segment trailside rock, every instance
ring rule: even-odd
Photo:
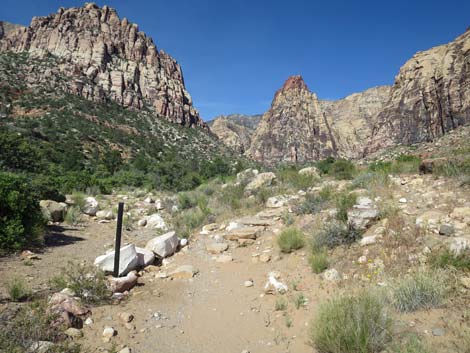
[[[219,254],[227,250],[229,246],[227,243],[210,243],[206,244],[206,250],[211,254]]]
[[[91,216],[95,216],[97,213],[99,209],[99,204],[97,200],[95,198],[90,196],[85,199],[85,204],[83,208],[82,209],[83,213],[88,215]]]
[[[276,272],[270,272],[268,275],[268,280],[264,287],[264,292],[267,294],[275,294],[277,293],[282,294],[286,293],[288,290],[288,286],[279,281],[280,275]]]
[[[164,258],[171,255],[176,252],[179,244],[179,240],[175,232],[171,231],[163,235],[156,237],[152,239],[147,243],[145,248],[155,253],[155,255],[159,256],[160,258]]]
[[[142,267],[146,267],[153,264],[155,260],[155,254],[150,250],[144,248],[136,247],[136,251],[138,256],[139,264]]]
[[[192,266],[190,265],[182,265],[177,268],[169,273],[168,275],[170,278],[177,279],[189,279],[195,276],[199,271]]]
[[[119,276],[125,275],[131,271],[137,269],[139,266],[139,258],[136,250],[135,245],[131,244],[120,248]],[[112,273],[114,270],[114,260],[115,252],[114,251],[100,256],[95,259],[94,264],[103,271],[107,273]]]
[[[264,231],[264,227],[260,226],[256,226],[254,227],[246,227],[236,228],[226,232],[224,236],[224,238],[229,240],[248,239],[256,239],[260,232]]]
[[[323,272],[323,278],[328,281],[340,281],[342,278],[339,272],[335,269],[329,269]]]
[[[163,230],[167,230],[167,226],[161,215],[160,215],[156,213],[145,218],[146,220],[146,227],[149,228],[159,229]]]
[[[372,200],[366,197],[359,197],[356,204],[349,210],[347,212],[348,223],[354,228],[360,230],[365,229],[371,225],[373,221],[377,219],[379,215],[379,211],[377,207]]]
[[[245,190],[247,192],[251,192],[260,189],[261,187],[270,186],[276,178],[275,174],[271,172],[267,172],[265,173],[261,173],[257,175],[246,185]]]
[[[289,198],[284,195],[280,195],[278,196],[274,196],[267,199],[265,206],[268,208],[278,208],[286,206],[289,200]]]
[[[64,219],[67,208],[67,205],[64,203],[59,203],[55,201],[51,200],[41,200],[40,203],[41,210],[46,219],[53,222],[62,222]]]
[[[136,285],[138,281],[138,277],[134,270],[133,272],[129,272],[125,277],[116,278],[112,278],[114,277],[109,278],[109,289],[114,293],[122,293],[130,290]]]
[[[457,237],[452,239],[449,243],[449,250],[457,256],[461,254],[465,251],[469,249],[470,249],[470,239],[465,237]]]
[[[259,173],[260,172],[256,169],[253,169],[249,168],[237,174],[237,183],[239,183],[244,184],[249,182],[255,178]]]
[[[112,211],[110,210],[101,210],[96,213],[96,217],[99,219],[109,220],[113,220],[115,217]]]

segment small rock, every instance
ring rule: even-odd
[[[76,294],[73,290],[67,287],[60,291],[60,293],[64,294],[71,297],[74,297]]]
[[[447,236],[451,236],[455,233],[455,229],[453,225],[451,224],[442,224],[439,228],[439,234],[442,235]]]
[[[221,263],[228,263],[233,261],[233,257],[229,255],[220,255],[216,257],[216,262]]]
[[[180,240],[180,247],[185,247],[188,243],[188,239],[184,238],[183,238],[181,239]]]
[[[114,328],[112,327],[106,326],[104,329],[102,334],[103,338],[108,339],[108,340],[117,334]]]
[[[227,243],[210,243],[206,244],[206,250],[211,254],[219,254],[227,250],[229,246]]]
[[[138,226],[141,227],[145,227],[147,224],[147,219],[144,218],[144,219],[139,220],[138,222]]]
[[[247,287],[252,287],[254,284],[252,280],[248,280],[244,282],[244,286]]]
[[[184,266],[180,266],[176,269],[168,274],[168,276],[174,279],[189,279],[195,276],[199,271],[192,266],[190,265],[182,265]]]
[[[55,345],[53,342],[45,341],[39,341],[32,343],[31,346],[30,345],[28,352],[41,353],[47,353],[54,350]]]
[[[132,321],[134,318],[134,316],[130,313],[126,312],[122,312],[118,314],[118,316],[124,323],[128,323]]]
[[[358,262],[358,263],[363,264],[367,262],[367,257],[363,255],[364,256],[359,257]]]
[[[432,329],[432,332],[433,336],[443,336],[445,334],[445,330],[441,328],[436,328]]]
[[[122,293],[130,290],[136,285],[138,281],[138,277],[134,270],[124,277],[116,278],[111,278],[109,279],[110,285],[109,287],[114,294],[118,293]]]
[[[335,269],[328,269],[323,273],[323,277],[325,280],[332,281],[339,281],[341,280],[341,276],[337,270]]]
[[[118,352],[119,353],[130,353],[132,352],[130,348],[129,347],[125,347]]]
[[[91,216],[95,216],[99,209],[99,204],[97,200],[93,197],[87,197],[85,200],[85,204],[83,208],[82,209],[83,213],[88,215]]]
[[[271,259],[271,255],[267,253],[264,253],[259,256],[259,261],[265,263],[269,262]]]
[[[89,326],[93,325],[94,322],[93,321],[91,317],[88,317],[84,322],[85,325]]]
[[[267,294],[275,294],[277,293],[282,294],[286,293],[288,290],[288,286],[277,280],[280,278],[280,274],[277,272],[273,271],[268,274],[268,282],[265,284],[264,291]]]
[[[399,203],[407,203],[407,199],[405,198],[400,198],[399,201]]]
[[[71,328],[66,329],[64,333],[68,336],[74,338],[78,338],[83,337],[83,332],[81,330],[71,327]]]

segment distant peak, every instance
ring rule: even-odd
[[[293,89],[308,89],[301,75],[297,75],[293,76],[290,76],[285,82],[282,88],[283,91]]]

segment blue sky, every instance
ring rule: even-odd
[[[141,30],[152,36],[159,49],[164,49],[182,65],[186,85],[193,98],[194,104],[206,121],[217,115],[235,113],[251,114],[262,113],[268,109],[274,93],[290,75],[301,74],[311,90],[324,99],[336,99],[374,86],[392,83],[401,65],[416,52],[450,41],[463,32],[470,24],[470,1],[449,0],[443,1],[431,0],[423,1],[401,0],[374,1],[254,0],[112,0],[96,2],[100,5],[106,4],[117,9],[120,16],[138,24]],[[59,7],[80,6],[84,1],[30,0],[2,0],[0,19],[21,24],[29,24],[31,17],[55,12]]]

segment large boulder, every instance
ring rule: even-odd
[[[139,257],[137,253],[135,245],[131,244],[121,248],[120,250],[119,273],[119,277],[128,274],[129,272],[138,268],[140,264],[139,261]],[[107,273],[112,273],[114,270],[114,258],[116,252],[112,251],[108,253],[100,256],[95,259],[94,264],[103,271]]]
[[[299,175],[311,176],[312,177],[319,178],[320,176],[319,172],[318,171],[315,167],[307,167],[300,170],[298,171]]]
[[[155,254],[150,250],[144,248],[136,247],[136,251],[138,256],[139,261],[139,265],[142,267],[146,267],[153,264],[155,260]]]
[[[179,244],[179,240],[175,232],[171,231],[163,235],[156,237],[152,239],[147,243],[145,248],[151,251],[160,258],[164,258],[171,255],[176,252]]]
[[[46,219],[53,222],[62,222],[64,219],[67,208],[67,205],[64,203],[59,203],[55,201],[51,200],[41,200],[40,203],[40,207],[43,214]]]
[[[149,228],[165,230],[169,229],[168,228],[163,218],[157,213],[155,213],[145,218],[146,220],[146,227]]]
[[[90,196],[85,199],[85,204],[82,209],[82,212],[90,216],[95,216],[97,213],[99,209],[99,204],[97,200],[93,197]]]
[[[359,197],[356,204],[353,207],[353,208],[347,211],[347,216],[349,224],[355,229],[362,230],[367,228],[377,219],[379,215],[379,211],[377,207],[372,200],[366,197]]]
[[[237,176],[237,183],[244,184],[248,183],[249,182],[259,174],[258,170],[250,168],[238,173]]]
[[[113,210],[101,210],[96,213],[96,217],[101,220],[113,220],[115,217],[113,212],[111,211]]]
[[[267,172],[265,173],[261,173],[257,175],[246,185],[245,190],[246,192],[250,192],[255,191],[261,188],[266,186],[270,186],[276,178],[275,174],[271,172]]]

